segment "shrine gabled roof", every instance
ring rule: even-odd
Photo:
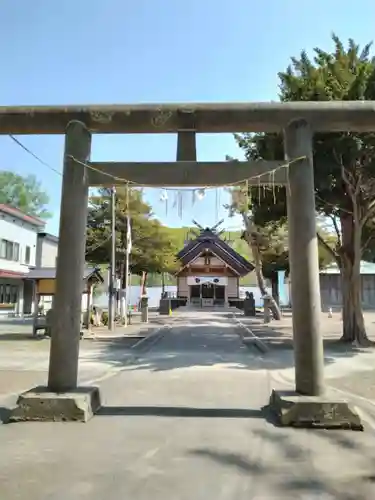
[[[244,276],[253,270],[254,266],[231,247],[215,233],[209,229],[206,229],[201,232],[197,238],[189,242],[177,255],[178,260],[179,260],[184,268],[187,265],[208,249],[229,266],[240,276]]]

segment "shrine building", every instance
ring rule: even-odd
[[[177,297],[186,298],[188,304],[206,307],[217,305],[228,305],[230,300],[239,298],[239,288],[240,278],[253,271],[254,266],[229,246],[227,242],[220,238],[220,234],[213,228],[204,228],[198,225],[201,233],[194,239],[188,242],[176,256],[180,264],[180,270],[176,273],[177,281]]]

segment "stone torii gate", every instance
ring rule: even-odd
[[[87,420],[100,406],[99,389],[77,387],[80,328],[82,278],[84,266],[86,224],[89,186],[114,185],[113,178],[151,186],[221,186],[257,176],[256,185],[264,183],[288,184],[288,204],[290,264],[292,279],[293,327],[296,386],[294,393],[272,392],[270,403],[283,425],[347,426],[361,429],[359,418],[344,401],[338,401],[325,393],[323,345],[319,322],[321,304],[320,299],[312,150],[313,132],[370,131],[375,130],[375,102],[323,102],[141,105],[42,107],[0,107],[0,134],[65,134],[65,144],[56,286],[48,384],[21,395],[11,420]],[[278,169],[273,176],[262,175],[274,170],[284,162],[198,162],[196,156],[196,133],[284,132],[286,162],[292,162],[288,169]],[[149,163],[90,162],[91,133],[111,134],[128,133],[174,133],[178,134],[177,162]]]

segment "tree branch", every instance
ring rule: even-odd
[[[348,191],[354,205],[355,201],[354,197],[355,195],[355,191],[352,184],[349,179],[348,174],[342,162],[341,163],[341,173],[342,179],[343,179],[345,184],[348,189]]]
[[[338,266],[340,267],[341,264],[340,259],[337,253],[333,250],[319,233],[320,232],[315,233],[317,234],[318,243],[326,249],[334,259]]]
[[[338,226],[337,221],[337,220],[336,216],[331,214],[329,217],[331,218],[333,224],[337,237],[338,241],[337,245],[340,246],[342,245],[341,241],[341,233]]]
[[[371,217],[375,215],[375,201],[369,205],[369,206],[366,211],[366,213],[362,218],[360,222],[362,228]]]
[[[352,215],[352,212],[341,207],[339,208],[334,204],[327,201],[320,197],[319,195],[315,194],[316,198],[321,201],[321,203],[325,204],[333,208],[337,211],[343,212]]]
[[[367,239],[365,243],[362,245],[361,250],[361,254],[362,256],[364,252],[368,246],[370,242],[373,238],[373,237],[371,234]]]

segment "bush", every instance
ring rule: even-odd
[[[104,311],[103,313],[102,311],[101,319],[101,323],[105,326],[109,325],[108,324],[108,312]]]

